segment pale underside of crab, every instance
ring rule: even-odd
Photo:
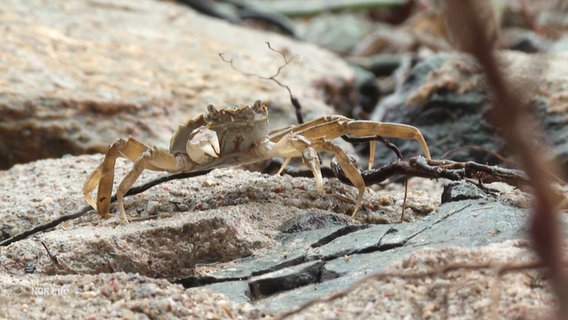
[[[284,169],[291,158],[300,157],[305,165],[313,172],[319,194],[324,192],[318,153],[323,152],[331,153],[337,160],[345,175],[358,190],[358,195],[352,216],[356,215],[362,203],[365,184],[359,171],[342,149],[331,141],[344,135],[363,137],[393,137],[417,140],[428,160],[430,154],[426,143],[420,131],[415,127],[402,124],[355,120],[336,115],[322,117],[303,124],[291,126],[268,132],[268,106],[257,100],[253,106],[243,106],[217,110],[213,105],[208,106],[207,114],[199,116],[180,126],[171,139],[169,151],[148,146],[132,138],[118,140],[111,145],[103,161],[87,178],[83,187],[83,192],[88,203],[105,219],[110,217],[109,213],[114,176],[115,159],[122,157],[134,162],[133,167],[118,185],[117,200],[122,219],[127,220],[122,198],[133,185],[143,170],[165,171],[172,173],[192,172],[261,161],[275,157],[286,158],[279,172]],[[371,160],[374,156],[374,140],[371,144]],[[97,188],[96,202],[91,194]]]

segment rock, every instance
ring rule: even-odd
[[[326,246],[324,252],[320,247],[309,249],[310,255],[315,255],[320,261],[324,261],[321,272],[321,282],[310,284],[292,291],[278,294],[269,298],[272,312],[291,309],[307,300],[322,297],[347,287],[367,275],[382,271],[397,261],[415,255],[420,248],[446,248],[451,247],[468,248],[485,246],[492,243],[499,243],[509,239],[526,239],[526,222],[529,212],[497,203],[483,200],[467,200],[444,204],[434,213],[430,215],[423,221],[399,225],[383,226],[374,226],[335,238]],[[295,267],[288,267],[281,272],[298,270]],[[383,241],[391,245],[382,246]]]
[[[30,263],[34,264],[36,274],[52,275],[57,274],[91,274],[121,272],[137,273],[145,276],[174,279],[187,277],[192,274],[194,266],[201,263],[222,262],[253,254],[252,250],[266,245],[267,238],[264,242],[245,236],[246,227],[240,213],[229,211],[200,218],[188,215],[183,219],[160,219],[160,221],[133,225],[128,228],[116,228],[116,226],[100,226],[95,229],[91,226],[77,227],[64,231],[42,235],[40,239],[28,239],[14,243],[3,253],[4,267],[12,270],[12,274],[28,273]],[[250,212],[250,208],[243,206],[238,209]]]
[[[509,30],[507,34],[503,35],[503,31],[501,34],[501,41],[508,49],[528,53],[534,53],[550,51],[557,51],[551,46],[550,42],[536,34],[536,33],[520,29],[522,30]]]
[[[381,247],[381,239],[386,233],[390,232],[391,226],[389,225],[377,225],[361,230],[356,230],[347,234],[335,238],[324,245],[321,245],[314,247],[310,251],[308,259],[321,259],[328,260],[334,258],[361,252],[379,251]]]
[[[550,49],[551,52],[567,52],[568,50],[568,36],[563,36],[563,37],[553,44]]]
[[[396,69],[400,67],[402,58],[399,54],[377,54],[367,57],[348,57],[347,60],[354,65],[369,71],[378,76],[387,76],[392,74]]]
[[[446,185],[442,194],[441,198],[442,203],[464,200],[469,199],[478,199],[482,198],[487,195],[476,186],[470,183],[459,181],[455,182],[451,182]]]
[[[224,52],[226,59],[233,59],[236,67],[250,73],[266,76],[273,75],[283,62],[279,54],[268,49],[265,42],[269,41],[274,48],[285,51],[289,56],[298,55],[302,58],[288,65],[277,78],[287,85],[301,102],[307,119],[334,113],[332,103],[353,103],[345,93],[356,90],[353,71],[346,64],[335,56],[314,46],[296,41],[271,33],[246,29],[200,15],[184,6],[170,2],[145,0],[134,3],[125,0],[73,1],[56,0],[46,6],[39,0],[26,1],[9,0],[1,2],[0,33],[3,39],[0,48],[4,53],[0,65],[0,155],[0,168],[8,168],[14,164],[69,154],[105,152],[108,145],[117,139],[132,136],[151,146],[166,148],[176,127],[204,111],[209,103],[220,107],[238,104],[250,104],[259,99],[270,103],[273,130],[296,122],[287,91],[273,82],[245,75],[221,60],[217,53]]]
[[[129,316],[128,310],[157,316],[175,308],[175,317],[183,318],[190,314],[212,318],[221,307],[249,319],[292,309],[306,302],[347,288],[370,274],[387,270],[403,261],[411,266],[422,263],[421,256],[448,261],[448,247],[459,247],[450,253],[458,258],[471,253],[472,248],[526,237],[528,210],[508,205],[497,197],[447,202],[424,217],[413,218],[413,222],[398,224],[400,206],[393,198],[402,198],[402,186],[389,185],[388,198],[378,209],[367,205],[365,210],[391,210],[397,213],[383,225],[364,225],[333,212],[349,213],[352,206],[332,195],[352,190],[333,179],[324,179],[324,189],[331,194],[318,195],[313,179],[273,176],[233,169],[223,169],[190,179],[172,181],[126,198],[126,211],[133,221],[127,224],[115,218],[103,222],[92,210],[80,219],[73,219],[36,235],[0,248],[0,278],[10,281],[0,281],[1,303],[10,306],[9,312],[17,312],[12,306],[21,306],[34,298],[34,304],[18,310],[31,317],[43,307],[63,305],[66,312],[86,316]],[[0,173],[5,187],[1,188],[0,223],[7,230],[23,230],[62,215],[82,208],[85,203],[79,190],[86,175],[103,159],[100,155],[45,160],[19,165]],[[364,202],[370,204],[388,196],[378,191],[367,190]],[[117,176],[123,176],[132,164],[120,160],[117,164]],[[419,181],[412,180],[409,201],[421,191]],[[503,259],[510,256],[510,248],[483,259]],[[158,177],[161,173],[143,172],[139,183]],[[147,216],[148,203],[157,204],[155,216]],[[384,300],[367,301],[372,308],[383,306]],[[442,189],[428,182],[422,187],[429,191]],[[404,301],[418,295],[425,303],[426,298],[409,291]],[[525,288],[526,279],[520,279],[515,288]],[[51,314],[61,315],[61,308],[52,307]],[[202,303],[198,310],[189,300]],[[469,285],[461,289],[477,292]],[[517,301],[514,306],[528,305]],[[352,297],[357,301],[366,296]],[[212,294],[209,290],[227,295]],[[507,294],[500,299],[511,299]]]
[[[371,116],[372,120],[406,123],[414,125],[418,127],[431,147],[432,156],[438,159],[445,151],[466,145],[480,145],[490,149],[498,149],[501,143],[490,140],[487,130],[488,126],[483,117],[483,109],[482,105],[486,99],[485,94],[477,83],[480,76],[474,76],[481,71],[463,55],[458,56],[443,54],[438,54],[415,65],[404,78],[404,82],[399,85],[394,94],[382,100]],[[393,140],[405,157],[416,155],[421,153],[412,141]],[[453,153],[450,158],[458,160],[489,160],[484,152],[475,155],[470,152]],[[376,159],[394,159],[391,153],[380,149]],[[461,88],[467,86],[462,79],[466,79],[469,84],[466,90]],[[460,88],[452,87],[452,84],[460,85]],[[469,93],[463,95],[460,90]],[[451,140],[447,138],[450,131]]]
[[[321,245],[314,241],[321,229],[288,234],[284,237],[275,238],[282,244],[257,251],[256,256],[233,261],[229,268],[239,273],[232,273],[231,280],[205,286],[221,293],[227,292],[239,302],[249,295],[252,300],[263,297],[270,301],[270,311],[275,312],[290,309],[307,300],[324,296],[352,284],[368,274],[382,271],[393,263],[411,254],[420,248],[477,247],[512,239],[526,239],[526,221],[529,211],[505,205],[498,202],[478,199],[452,202],[443,205],[435,212],[426,217],[424,221],[397,225],[378,225],[342,233],[338,232],[328,233],[328,241]],[[287,263],[273,261],[270,268],[270,257],[281,257],[283,252],[295,252],[297,256],[288,256]],[[251,266],[265,266],[256,270],[261,276],[253,277],[254,272],[250,272]],[[244,279],[249,279],[250,289],[244,286]],[[298,289],[283,290],[287,285]],[[217,277],[225,272],[221,270],[215,273]],[[269,282],[256,284],[257,279]],[[267,273],[259,269],[276,270]],[[236,282],[236,275],[240,280]]]
[[[36,277],[17,277],[0,274],[1,289],[0,302],[4,306],[0,311],[0,317],[4,319],[16,319],[20,318],[37,319],[48,317],[59,318],[68,318],[71,313],[77,318],[98,318],[103,317],[127,319],[132,316],[136,319],[143,317],[187,319],[199,315],[204,317],[221,319],[229,313],[236,317],[247,319],[258,318],[257,310],[250,305],[231,302],[224,296],[205,289],[185,290],[181,285],[173,285],[164,279],[154,279],[137,274],[115,273],[92,275],[64,275],[40,278]],[[14,298],[19,301],[14,304]]]
[[[346,53],[356,46],[371,28],[371,24],[366,20],[348,13],[332,14],[316,16],[309,20],[303,27],[300,32],[300,37],[309,42],[317,44],[322,47],[327,48],[338,53]]]
[[[222,295],[226,296],[230,301],[242,303],[251,301],[249,286],[248,281],[244,280],[239,281],[228,281],[217,283],[208,284],[200,286],[200,288],[206,289],[216,293],[222,292]]]
[[[337,298],[314,304],[289,318],[294,319],[372,319],[439,318],[484,319],[496,314],[498,318],[508,318],[509,316],[538,318],[547,317],[554,313],[550,308],[553,298],[542,285],[536,285],[530,280],[542,279],[542,274],[536,270],[525,270],[520,273],[507,273],[499,286],[495,284],[495,268],[459,268],[444,272],[439,270],[446,266],[456,265],[473,266],[479,265],[516,263],[534,258],[527,243],[522,241],[511,241],[472,249],[451,247],[442,249],[429,249],[417,250],[385,269],[383,274],[373,276],[369,273],[357,286],[348,287],[340,278],[329,281],[346,290],[328,290],[324,294],[334,294]],[[325,288],[324,283],[316,286],[309,286],[287,294],[288,301],[294,304],[301,304],[303,295],[320,295]],[[280,305],[279,296],[269,302],[271,306]],[[495,299],[490,297],[492,293],[499,296]],[[495,310],[494,303],[499,303],[499,308]]]
[[[290,220],[285,222],[279,229],[284,233],[295,233],[299,232],[325,228],[337,225],[349,225],[357,222],[352,220],[347,217],[337,215],[317,213],[309,213],[301,216],[294,217]]]
[[[425,228],[409,238],[405,245],[417,247],[427,246],[432,247],[446,247],[450,246],[465,247],[472,247],[483,246],[508,240],[527,239],[527,220],[530,216],[530,210],[512,207],[493,201],[488,201],[484,199],[478,199],[445,203],[434,213],[425,218],[421,225]]]
[[[324,261],[312,261],[298,265],[269,273],[256,277],[251,278],[249,281],[249,286],[252,298],[255,299],[259,299],[273,295],[280,292],[287,291],[310,284],[314,283],[319,281],[322,267]]]
[[[432,157],[437,158],[442,157],[459,161],[475,161],[481,163],[500,163],[501,161],[490,153],[495,152],[506,155],[502,141],[486,119],[491,109],[490,99],[481,69],[472,58],[462,54],[453,53],[435,55],[419,63],[410,70],[394,94],[382,100],[371,117],[373,120],[406,123],[417,126],[423,133],[432,150]],[[534,136],[540,146],[543,139],[548,140],[554,148],[555,156],[568,168],[568,154],[566,124],[565,117],[567,108],[568,80],[562,75],[568,67],[568,55],[563,53],[533,55],[514,52],[502,52],[499,57],[506,74],[516,81],[526,95],[530,99],[531,105],[542,121],[546,137]],[[418,145],[414,141],[393,139],[406,157],[421,154]],[[376,155],[376,160],[394,159],[390,151],[381,150]]]

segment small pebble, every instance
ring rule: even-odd
[[[40,203],[43,205],[51,205],[55,202],[54,201],[51,197],[47,197],[43,199]]]
[[[157,201],[150,200],[149,202],[148,200],[146,211],[148,215],[155,215],[158,213],[159,209],[159,202]]]

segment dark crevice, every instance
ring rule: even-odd
[[[371,253],[379,251],[382,252],[390,250],[401,247],[405,244],[402,243],[397,243],[393,244],[383,245],[379,244],[375,246],[370,246],[366,248],[356,251],[355,251],[350,254],[360,254]]]
[[[247,280],[249,278],[247,277],[223,278],[219,278],[211,276],[197,276],[193,277],[185,278],[184,279],[173,281],[173,283],[183,285],[184,288],[191,288],[203,286],[216,283]]]
[[[306,286],[312,284],[320,282],[322,270],[324,263],[323,261],[318,261],[301,269],[289,274],[276,275],[273,277],[262,277],[249,281],[249,290],[253,301],[271,296],[275,294],[288,291]]]
[[[336,279],[342,276],[342,274],[329,270],[325,268],[325,263],[324,263],[321,265],[319,277],[317,283],[322,283],[331,280]]]
[[[404,245],[408,240],[408,238],[396,243],[383,244],[383,239],[388,235],[399,231],[394,227],[392,227],[386,231],[378,241],[377,244],[369,246],[365,248],[358,250],[348,250],[337,252],[331,255],[322,256],[316,256],[308,257],[309,260],[319,259],[327,262],[347,255],[370,253],[378,251],[386,251],[404,246]],[[357,229],[360,230],[370,227],[370,225],[366,225],[364,226],[356,226],[361,228]],[[350,232],[358,231],[354,230]],[[332,240],[332,238],[328,243]]]
[[[246,281],[255,276],[259,276],[267,273],[280,270],[298,265],[306,261],[306,256],[302,256],[294,259],[288,260],[284,262],[266,269],[251,272],[251,274],[247,276],[241,277],[226,277],[204,276],[196,276],[185,278],[179,280],[173,281],[173,283],[180,284],[184,286],[184,288],[191,288],[213,284],[218,283],[228,282],[235,281]]]
[[[312,248],[316,248],[325,245],[338,238],[357,231],[365,229],[370,227],[370,225],[348,225],[334,232],[329,235],[322,238],[316,242],[311,245]]]
[[[434,221],[408,237],[403,241],[403,245],[420,234],[430,229],[436,225],[442,222],[451,216],[468,208],[471,207],[471,204],[467,204],[461,208],[448,213]]]
[[[288,260],[282,263],[278,264],[266,269],[257,271],[253,271],[250,276],[259,276],[268,273],[280,270],[286,268],[295,266],[300,264],[306,262],[306,257],[305,255],[294,259]]]
[[[362,254],[371,253],[379,251],[382,252],[402,247],[406,243],[406,239],[404,242],[396,243],[385,245],[380,244],[374,245],[358,250],[349,250],[338,252],[332,255],[322,256],[318,256],[317,259],[322,260],[326,262],[331,261],[335,259],[356,254]],[[315,259],[316,257],[312,257]]]
[[[297,257],[272,266],[268,268],[251,272],[249,276],[238,277],[193,276],[174,282],[182,285],[186,288],[193,288],[218,283],[237,281],[249,281],[250,298],[254,301],[260,299],[279,293],[291,290],[311,284],[320,283],[341,277],[341,275],[325,269],[326,262],[341,258],[346,255],[363,254],[379,251],[386,251],[401,247],[411,238],[429,228],[427,227],[400,242],[390,243],[383,243],[383,239],[387,236],[397,232],[397,228],[391,228],[385,232],[376,244],[359,250],[337,252],[331,255],[319,256],[309,256],[308,254]],[[251,282],[251,278],[258,277],[271,272],[283,270],[292,267],[314,260],[322,261],[315,270],[315,266],[287,276],[263,279],[258,281]],[[329,243],[336,239],[351,233],[371,227],[370,225],[349,225],[341,228],[312,244],[312,248],[320,247]],[[293,282],[289,279],[295,279]]]

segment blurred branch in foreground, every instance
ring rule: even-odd
[[[445,17],[453,39],[461,50],[474,56],[484,69],[487,81],[493,93],[493,109],[490,120],[503,136],[511,153],[517,156],[531,184],[535,198],[534,203],[534,212],[530,230],[534,249],[550,272],[551,285],[558,299],[558,319],[568,319],[568,281],[562,261],[562,239],[557,214],[562,198],[552,190],[553,181],[547,172],[559,177],[557,164],[545,160],[542,154],[542,146],[537,149],[533,138],[539,130],[538,125],[529,119],[529,97],[524,95],[531,93],[532,86],[537,86],[538,73],[535,74],[535,84],[518,84],[508,79],[499,65],[495,50],[496,28],[489,1],[445,1]]]

